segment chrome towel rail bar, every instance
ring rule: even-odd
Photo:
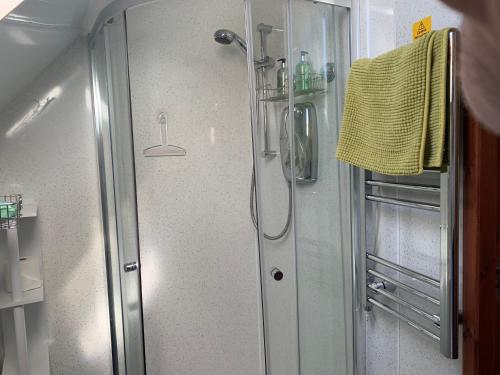
[[[384,259],[374,255],[367,253],[366,255],[367,259],[383,265],[387,267],[395,270],[406,275],[423,282],[435,287],[440,288],[440,281],[437,280],[422,274]]]
[[[429,313],[407,301],[383,289],[377,288],[370,284],[369,283],[368,288],[375,293],[377,293],[404,307],[408,308],[422,317],[431,320],[438,327],[440,322],[440,317],[437,315]]]
[[[437,212],[441,211],[440,210],[440,206],[434,204],[422,202],[418,202],[384,197],[376,195],[366,194],[366,200],[370,201],[383,203],[412,208],[413,208]]]
[[[459,339],[458,324],[458,263],[462,234],[462,195],[461,191],[463,163],[462,158],[462,138],[461,110],[457,77],[457,30],[452,30],[449,35],[449,61],[447,89],[448,93],[447,99],[448,145],[448,156],[449,164],[440,175],[440,184],[442,191],[440,195],[441,217],[441,250],[440,273],[440,297],[441,305],[440,350],[442,354],[449,358],[458,358],[458,343]]]
[[[440,301],[433,297],[406,284],[392,278],[374,270],[368,268],[367,273],[371,275],[388,282],[413,295],[421,298],[438,306],[440,305]]]
[[[368,296],[367,300],[373,305],[377,307],[394,316],[400,320],[404,322],[413,328],[428,336],[434,340],[440,343],[440,337],[431,332],[420,325],[408,317],[400,313],[395,311],[386,305]]]
[[[438,186],[422,185],[395,183],[373,180],[366,180],[365,183],[370,186],[392,188],[404,190],[420,191],[425,192],[440,193],[440,187]]]

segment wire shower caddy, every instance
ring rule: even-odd
[[[9,194],[7,195],[0,195],[0,201],[3,203],[0,203],[0,230],[6,230],[18,227],[18,221],[21,217],[22,203],[22,194]]]

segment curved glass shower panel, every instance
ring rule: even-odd
[[[351,303],[350,184],[349,168],[336,160],[335,151],[340,124],[343,94],[349,61],[350,24],[348,8],[334,5],[335,1],[315,1],[297,0],[279,1],[247,0],[247,34],[252,42],[252,55],[249,60],[251,82],[254,86],[253,119],[258,201],[261,267],[268,374],[341,375],[352,374],[353,364]],[[291,224],[284,237],[277,239],[269,235],[282,229],[288,211],[292,213]],[[288,204],[288,186],[293,201]]]
[[[303,159],[312,158],[314,179],[297,180],[295,192],[295,230],[296,246],[300,364],[301,374],[314,375],[343,375],[352,374],[352,344],[350,210],[350,198],[349,167],[336,159],[335,153],[342,115],[344,88],[350,61],[350,25],[348,8],[332,5],[330,1],[316,1],[292,0],[292,31],[289,74],[294,76],[295,96],[295,149],[298,169]]]
[[[113,318],[115,374],[144,374],[144,362],[149,374],[257,374],[263,366],[260,298],[256,276],[257,238],[249,210],[252,166],[251,132],[246,75],[246,59],[242,52],[245,42],[236,35],[243,34],[244,24],[242,4],[229,0],[205,2],[186,0],[179,2],[157,1],[123,10],[132,0],[114,1],[103,11],[105,23],[95,30],[91,46],[94,65],[94,95],[101,178],[101,185],[111,310]],[[214,37],[214,31],[229,28]],[[240,48],[223,45],[233,43]]]
[[[283,89],[277,90],[277,71],[285,58],[285,67],[288,54],[288,27],[289,5],[288,1],[247,0],[246,5],[249,74],[253,97],[252,105],[253,113],[252,121],[253,131],[255,168],[257,191],[257,207],[259,226],[260,259],[265,333],[267,374],[299,374],[298,353],[296,283],[296,269],[294,249],[293,210],[293,191],[295,187],[292,182],[289,156],[281,153],[281,149],[290,149],[291,138],[281,136],[291,133],[290,121],[284,121],[289,116],[288,93]]]

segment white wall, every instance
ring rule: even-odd
[[[76,42],[35,79],[30,86],[0,113],[0,192],[23,192],[25,200],[35,200],[39,209],[39,214],[32,225],[21,228],[21,246],[40,246],[42,255],[47,317],[49,350],[52,374],[97,375],[111,374],[111,354],[103,243],[101,226],[96,155],[90,91],[89,60],[86,38]],[[48,95],[57,97],[34,121],[16,127],[15,123],[33,107],[34,99],[42,100]]]
[[[229,28],[244,36],[244,11],[242,2],[231,0],[203,1],[186,0],[156,2],[127,11],[130,73],[135,150],[147,371],[151,375],[226,375],[231,374],[258,375],[262,364],[259,332],[261,327],[259,311],[256,234],[249,216],[249,194],[252,163],[248,89],[245,57],[236,46],[222,46],[214,42],[213,33],[220,28]],[[145,158],[142,154],[143,149],[159,143],[159,130],[156,117],[161,109],[168,114],[168,142],[188,149],[186,157]]]
[[[448,360],[440,354],[438,344],[383,312],[376,310],[366,315],[366,375],[407,375],[428,374],[455,375],[460,373],[460,360]],[[369,235],[367,241],[369,248],[374,248],[378,255],[433,277],[439,279],[439,255],[440,221],[439,214],[381,205],[368,204],[367,213],[370,217]],[[436,0],[413,1],[409,0],[360,0],[360,40],[361,56],[372,57],[411,42],[412,38],[412,24],[421,18],[431,15],[434,30],[450,26],[457,27],[460,22],[460,17]],[[419,195],[400,192],[398,198],[432,201],[433,197],[425,194]],[[419,177],[420,182],[439,184],[435,176]],[[394,191],[381,189],[381,194],[390,196]],[[384,269],[385,273],[398,278],[397,274]]]

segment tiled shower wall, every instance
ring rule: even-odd
[[[423,374],[456,375],[460,374],[460,360],[449,360],[439,354],[439,345],[382,311],[375,309],[365,315],[366,331],[366,375],[418,375]],[[378,255],[439,279],[439,214],[367,203],[367,212],[370,216],[367,242],[370,249],[374,249]],[[450,26],[455,27],[460,25],[460,16],[444,6],[438,0],[360,0],[360,46],[361,56],[373,57],[412,41],[412,24],[423,17],[432,16],[434,30]],[[433,201],[431,196],[399,195],[400,198]],[[439,183],[437,176],[421,177],[420,181]],[[385,189],[380,194],[390,196],[396,192]]]

